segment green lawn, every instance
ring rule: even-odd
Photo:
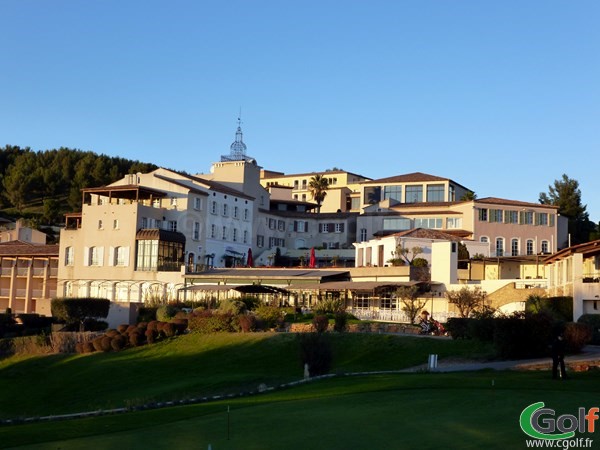
[[[431,374],[426,373],[332,378],[269,394],[212,403],[71,421],[0,427],[0,447],[11,448],[21,445],[31,449],[112,449],[116,448],[189,449],[207,449],[210,443],[213,450],[238,449],[401,449],[405,448],[492,449],[525,448],[525,437],[518,425],[519,414],[529,404],[540,401],[557,410],[557,414],[576,413],[578,407],[598,406],[600,387],[597,373],[575,374],[569,382],[551,381],[548,372],[499,372],[486,371],[474,373]],[[230,407],[230,434],[227,440],[227,407]],[[579,437],[595,437],[585,433]]]
[[[302,378],[303,370],[300,363],[296,335],[283,333],[241,334],[187,335],[157,344],[114,353],[82,355],[56,355],[32,357],[13,357],[0,361],[0,418],[14,418],[60,414],[137,405],[155,401],[163,401],[233,392],[256,390],[259,384],[276,385]],[[471,357],[490,354],[489,348],[470,341],[458,341],[385,335],[351,334],[331,334],[334,352],[334,373],[402,369],[427,362],[427,354],[438,353],[441,359],[448,356]]]

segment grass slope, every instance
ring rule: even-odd
[[[0,448],[11,448],[21,445],[28,449],[60,448],[65,449],[93,448],[98,449],[128,448],[179,449],[206,449],[210,443],[215,450],[236,449],[390,449],[412,448],[489,449],[525,448],[525,437],[518,425],[519,413],[530,404],[541,400],[560,414],[576,414],[577,408],[596,406],[600,387],[597,373],[577,374],[567,383],[550,380],[548,372],[488,372],[475,373],[382,375],[365,377],[344,377],[325,380],[270,394],[215,403],[56,423],[42,423],[0,428]],[[227,436],[227,406],[231,409],[229,440]],[[581,437],[595,437],[584,433]]]
[[[0,400],[0,418],[11,418],[60,414],[128,406],[156,401],[172,400],[246,390],[255,390],[260,383],[273,385],[301,378],[303,372],[299,359],[298,343],[294,334],[255,333],[243,334],[186,335],[150,346],[141,347],[117,353],[82,355],[56,355],[37,357],[13,357],[0,362],[0,385],[4,387]],[[472,357],[476,354],[489,354],[489,349],[469,341],[457,341],[384,335],[332,334],[335,372],[345,372],[401,369],[426,362],[428,353],[438,353],[441,359],[446,356]]]

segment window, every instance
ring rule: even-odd
[[[296,189],[298,189],[299,184],[298,180],[294,180],[293,188]]]
[[[536,213],[536,225],[547,226],[548,224],[548,214],[546,213]]]
[[[178,242],[155,240],[136,240],[137,247],[136,268],[137,271],[179,271],[184,263],[184,243]]]
[[[237,242],[237,236],[238,230],[235,228],[234,227],[232,231],[233,233],[232,238],[233,242]]]
[[[549,253],[549,242],[546,240],[542,240],[541,243],[541,252],[544,253]]]
[[[304,189],[304,191],[307,187],[307,180],[305,179],[303,180],[302,181],[302,189]]]
[[[553,214],[549,214],[549,226],[554,227],[555,221],[555,215]]]
[[[360,242],[368,241],[367,240],[367,229],[363,228],[361,228],[360,231],[359,236],[360,234]]]
[[[483,236],[480,238],[480,242],[485,243],[489,243],[489,238],[487,236]]]
[[[533,255],[534,253],[534,242],[532,239],[528,239],[526,242],[526,254],[529,255]]]
[[[227,228],[228,227],[224,226],[222,228],[222,239],[225,240],[227,239]]]
[[[368,186],[370,187],[365,187],[363,191],[364,203],[369,204],[375,204],[381,201],[381,188],[377,186]]]
[[[233,215],[233,217],[237,219],[239,216],[239,210],[238,206],[234,206]]]
[[[533,212],[531,211],[520,211],[520,219],[519,217],[520,224],[528,225],[532,225],[533,223]]]
[[[276,229],[276,225],[277,223],[275,219],[269,218],[268,221],[268,228],[272,230],[274,230]]]
[[[445,200],[444,196],[445,192],[444,185],[442,184],[432,184],[427,186],[427,202],[442,202]]]
[[[212,201],[211,206],[211,214],[216,214],[217,212],[217,203],[216,201]]]
[[[410,219],[404,218],[383,218],[383,230],[407,230],[411,228],[411,223]]]
[[[435,229],[441,229],[442,227],[443,219],[441,218],[418,218],[420,219],[415,219],[414,223],[414,227],[416,228]]]
[[[145,229],[148,228],[148,218],[146,217],[142,217],[141,224],[141,228]]]
[[[114,219],[113,222],[113,229],[119,229],[119,223],[118,219]]]
[[[406,186],[406,203],[418,203],[423,201],[423,186],[419,185],[415,185],[417,186]]]
[[[331,224],[326,223],[324,224],[319,224],[319,233],[329,233],[330,231],[329,225]],[[333,225],[332,223],[331,225]]]
[[[519,254],[519,240],[515,238],[514,237],[511,241],[511,256],[518,256]]]
[[[360,309],[368,309],[369,307],[369,295],[367,294],[356,294],[354,298],[354,307]]]
[[[478,215],[479,217],[479,221],[487,221],[488,219],[488,210],[485,208],[480,208],[479,211]]]
[[[74,248],[71,246],[65,248],[65,266],[72,266],[74,263]]]
[[[194,201],[194,209],[199,210],[203,209],[202,208],[202,203],[201,198],[195,198]]]
[[[447,228],[450,229],[461,229],[462,227],[462,218],[447,218]]]
[[[216,225],[212,224],[214,225],[211,225],[211,235],[210,237],[214,239],[215,237],[216,239]]]
[[[497,209],[490,209],[489,212],[488,218],[490,223],[502,223],[503,221],[503,210]]]
[[[302,194],[302,201],[306,201],[307,196],[305,195],[307,194]]]
[[[352,197],[350,201],[350,209],[352,210],[356,210],[360,209],[360,198],[358,197]]]
[[[195,240],[199,240],[200,236],[200,223],[198,222],[194,222],[193,229],[193,239]]]
[[[88,265],[91,266],[101,266],[102,264],[102,250],[104,249],[97,247],[91,247],[89,248],[88,259]]]
[[[304,221],[294,221],[294,231],[297,232],[307,232],[308,230],[308,222]]]
[[[338,233],[343,233],[344,231],[344,223],[336,223],[335,226],[335,232]]]
[[[277,245],[276,242],[276,238],[274,237],[270,237],[269,240],[269,248],[272,248],[276,246]]]
[[[113,261],[113,265],[116,266],[127,266],[128,252],[128,248],[124,247],[116,247],[114,250]]]
[[[513,210],[505,210],[504,213],[504,221],[505,223],[514,224],[518,224],[518,212]]]
[[[173,220],[169,220],[167,223],[167,227],[168,231],[176,232],[177,230],[177,222]]]
[[[103,222],[104,221],[100,220],[98,222],[98,229],[102,230],[103,228]]]
[[[156,208],[160,208],[161,204],[161,200],[158,198],[154,198],[152,202],[152,206]]]
[[[391,186],[384,186],[384,191],[383,198],[384,200],[389,199],[397,200],[398,202],[402,201],[402,186],[400,185],[393,185]]]
[[[170,199],[170,205],[173,207],[177,207],[177,199],[178,198],[172,197]]]
[[[278,220],[278,224],[277,224],[279,232],[280,231],[285,231],[285,221],[281,220]]]
[[[496,239],[496,256],[504,256],[504,239],[501,237],[497,238]]]
[[[264,236],[262,235],[257,235],[257,247],[261,248],[264,247]]]
[[[243,243],[247,243],[248,237],[248,232],[249,231],[245,230],[243,232]]]
[[[249,211],[246,207],[244,210],[244,219],[246,222],[249,218]]]
[[[380,298],[380,307],[383,309],[396,309],[396,299],[392,298],[391,294],[387,293],[386,294],[382,294]]]
[[[225,204],[223,206],[223,214],[221,215],[225,216],[228,216],[228,206],[229,205]]]

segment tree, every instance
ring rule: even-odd
[[[477,199],[477,195],[475,192],[471,191],[467,191],[460,199],[460,201],[471,201]]]
[[[320,213],[321,205],[323,201],[327,194],[327,190],[329,186],[328,179],[319,174],[315,174],[310,180],[308,186],[310,192],[312,197],[317,203],[318,207],[316,212]]]
[[[484,307],[485,294],[478,285],[474,289],[470,289],[467,285],[457,291],[450,291],[446,292],[446,296],[450,304],[454,304],[458,309],[461,317],[466,318],[470,316],[474,312]]]
[[[560,180],[555,180],[553,185],[548,185],[548,193],[540,192],[539,201],[542,204],[557,206],[559,214],[568,217],[568,230],[571,237],[571,244],[577,244],[589,241],[591,231],[592,233],[595,229],[595,224],[590,221],[586,208],[581,201],[581,194],[578,181],[574,179],[570,179],[565,173]]]
[[[418,290],[417,286],[411,286],[409,287],[404,286],[397,288],[395,293],[397,298],[400,299],[401,304],[402,304],[401,308],[407,315],[409,319],[411,324],[414,324],[419,313],[425,305],[426,301],[418,299]]]
[[[410,249],[403,246],[403,243],[399,243],[396,247],[395,251],[392,251],[392,258],[388,262],[395,266],[405,265],[403,264],[413,265],[414,260],[419,255],[423,253],[423,248],[419,246],[415,246]]]
[[[54,317],[65,322],[70,325],[76,324],[80,324],[80,331],[84,331],[85,320],[89,319],[106,318],[108,315],[110,307],[110,300],[106,299],[90,298],[56,298],[51,300],[51,312]]]

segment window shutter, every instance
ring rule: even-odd
[[[129,266],[129,247],[122,247],[124,263],[124,266]]]
[[[340,232],[342,232],[343,233],[345,229],[345,225],[346,224],[342,223],[340,225]]]
[[[293,231],[297,232],[298,228],[298,221],[294,221],[293,227]]]
[[[323,224],[319,223],[319,233],[322,233],[323,232],[323,228],[324,228]]]
[[[115,264],[115,248],[111,246],[109,248],[109,254],[108,265],[110,266],[114,266]]]
[[[83,265],[85,266],[89,266],[89,257],[90,259],[89,251],[90,251],[89,247],[84,247],[84,251],[83,254],[84,258]]]
[[[98,266],[103,266],[104,262],[104,248],[102,247],[97,247],[98,257]]]

